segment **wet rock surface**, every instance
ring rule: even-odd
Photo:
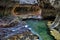
[[[23,37],[21,38],[16,38],[16,40],[18,39],[25,40],[33,40],[31,39],[35,40],[39,40],[39,36],[35,34],[32,32],[31,31],[28,27],[27,25],[26,27],[26,23],[23,21],[16,21],[18,20],[11,22],[12,23],[8,22],[10,23],[8,26],[8,24],[4,26],[5,22],[3,25],[2,23],[2,27],[0,24],[1,28],[0,26],[0,39],[2,40],[6,40],[4,39],[8,40],[9,38],[12,39],[10,38],[11,36],[13,40],[14,36],[13,38],[14,35],[19,35],[17,34],[21,35],[22,33]],[[20,37],[22,36],[18,36]]]
[[[44,18],[44,17],[48,17],[49,18],[48,16],[50,16],[51,19],[51,16],[54,16],[55,17],[56,16],[56,14],[60,13],[59,11],[60,9],[59,8],[60,7],[60,1],[59,0],[56,1],[56,0],[50,0],[48,1],[48,0],[40,0],[41,2],[40,2],[41,4],[39,4],[39,6],[36,5],[34,6],[34,5],[32,6],[32,5],[30,5],[31,7],[30,7],[28,5],[23,7],[23,6],[20,5],[22,3],[22,4],[37,4],[37,1],[36,0],[33,0],[33,1],[32,0],[14,0],[14,1],[12,0],[12,1],[5,0],[5,1],[2,0],[0,1],[0,11],[3,17],[5,15],[5,13],[8,13],[10,15],[9,13],[13,14],[13,13],[11,13],[10,7],[12,9],[18,5],[18,7],[20,7],[21,6],[22,7],[22,10],[24,10],[25,12],[23,13],[23,11],[22,12],[23,14],[24,14],[23,16],[22,15],[19,15],[20,13],[21,9],[18,14],[21,18],[31,18],[34,19],[35,18],[35,19],[41,19],[43,17]],[[25,37],[27,34],[23,34],[24,33],[28,30],[29,33],[29,29],[31,29],[31,28],[25,28],[28,26],[24,27],[25,26],[25,23],[22,22],[20,22],[20,20],[17,21],[17,20],[15,20],[15,17],[11,17],[9,18],[9,16],[6,17],[4,17],[2,19],[0,19],[0,38],[4,39],[3,38],[7,38],[16,34],[23,34],[24,36],[23,38],[21,38],[21,40],[25,40],[26,39],[26,40],[30,40],[29,38],[32,36],[27,37],[27,38]],[[36,27],[34,24],[36,24],[35,22],[37,21],[34,21],[34,22],[32,21],[29,22],[28,24],[31,24],[33,22],[33,25],[32,26],[34,26],[33,29]],[[38,26],[39,28],[38,28],[39,30],[38,30],[39,31],[38,33],[41,32],[42,29],[45,28],[44,26],[43,28],[41,27],[41,30],[39,28],[40,28],[40,26]],[[34,11],[30,14],[28,16],[26,16],[27,15],[27,13],[30,13],[29,11],[29,7],[31,11]],[[42,34],[43,39],[45,40],[44,38],[46,38],[47,39],[48,35],[46,33],[48,33],[46,32],[45,34],[46,34],[46,37],[43,36],[43,34]],[[39,12],[35,12],[36,11],[36,8],[39,8],[37,10],[39,10]],[[28,9],[26,9],[26,11],[24,10],[25,8],[24,7],[27,7]],[[59,24],[58,28],[56,27],[58,29],[60,30],[59,28],[60,28],[59,26],[60,26],[60,24]],[[41,11],[39,10],[40,8],[43,9]],[[44,29],[44,31],[42,31],[44,33],[44,31],[47,31]],[[43,24],[45,25],[44,23],[41,24],[43,26],[42,24]],[[52,39],[49,38],[51,40],[53,39],[54,40],[53,38]],[[42,16],[41,16],[41,13],[42,13]],[[35,15],[34,13],[36,13]],[[33,40],[35,40],[35,39],[33,39]],[[55,18],[53,19],[54,20]],[[37,25],[38,25],[38,22]],[[8,12],[8,11],[10,11]],[[37,31],[35,30],[35,31]],[[34,38],[32,37],[32,38]],[[20,2],[21,1],[21,2]],[[31,1],[32,1],[32,2]],[[27,6],[28,6],[28,7]],[[19,9],[19,8],[18,8]],[[28,11],[28,12],[27,11]],[[26,13],[25,12],[26,12]],[[24,13],[25,13],[25,14]],[[39,13],[40,13],[40,14]],[[15,16],[15,15],[14,16]],[[0,16],[1,17],[1,16]],[[60,19],[60,18],[59,18]],[[30,22],[31,22],[31,23]],[[39,24],[40,25],[40,24]],[[37,29],[37,28],[36,29]],[[40,30],[40,31],[39,31]],[[41,33],[40,33],[41,34]],[[32,40],[32,39],[31,40]]]

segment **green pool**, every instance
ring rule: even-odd
[[[48,22],[46,21],[40,20],[42,21],[34,20],[26,20],[27,23],[32,30],[38,34],[39,34],[39,37],[40,35],[43,40],[55,40],[53,36],[50,34],[49,29],[46,24]]]

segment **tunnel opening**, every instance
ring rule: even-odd
[[[31,13],[32,15],[32,12],[35,12],[39,10],[39,8],[31,7],[16,7],[14,11],[15,14],[18,15],[27,14]]]

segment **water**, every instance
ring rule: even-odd
[[[41,21],[35,20],[26,20],[26,21],[29,26],[29,27],[33,33],[37,34],[40,38],[40,40],[55,40],[53,36],[50,34],[49,29],[46,24],[47,22],[48,21],[39,20]]]

